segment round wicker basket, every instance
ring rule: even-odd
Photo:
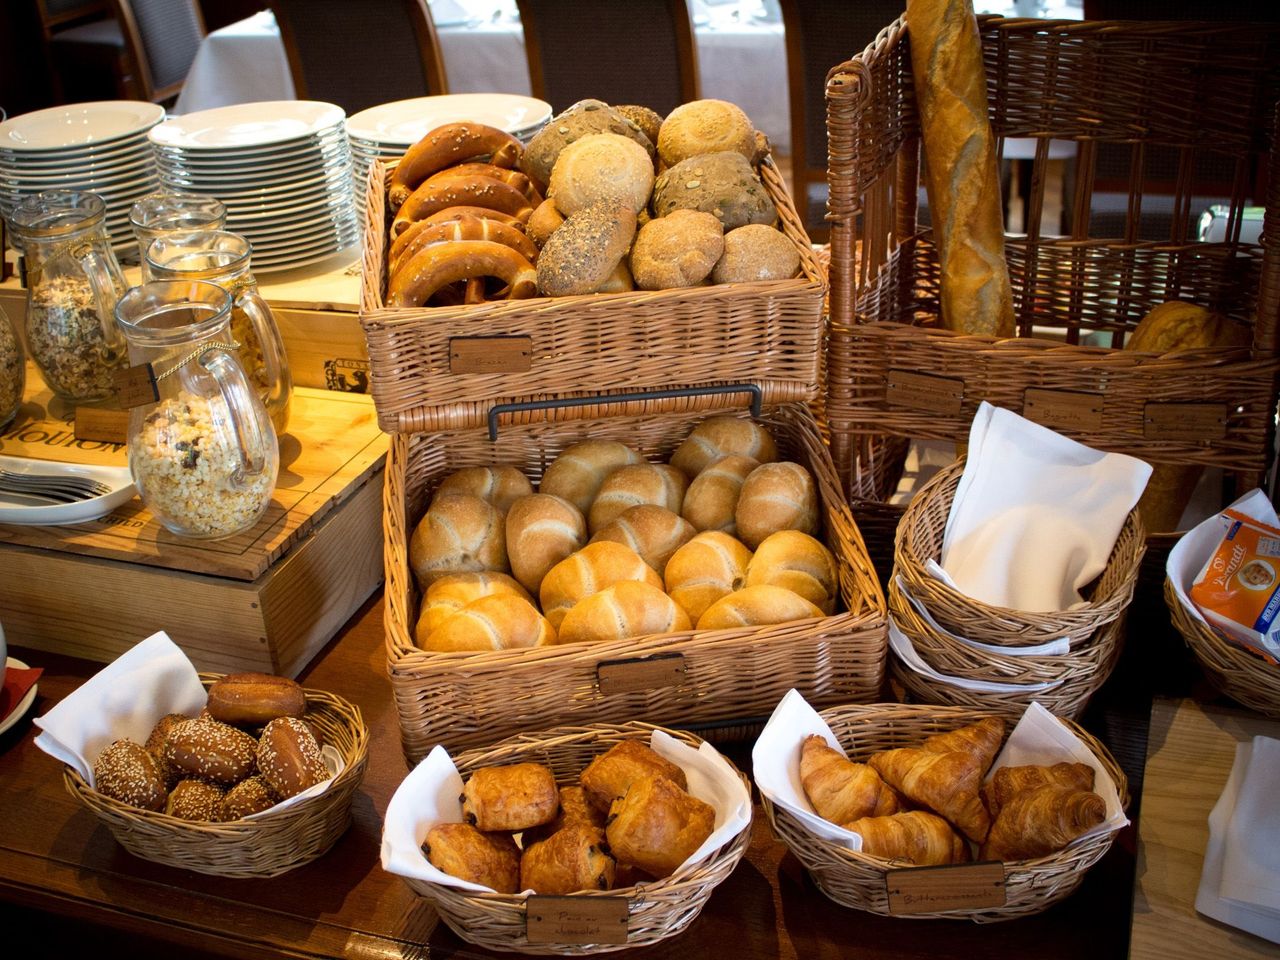
[[[772,830],[801,862],[823,894],[839,904],[884,915],[890,915],[886,878],[892,870],[911,865],[848,850],[834,843],[814,837],[795,816],[761,796]],[[1081,882],[1087,869],[1104,855],[1114,840],[1114,832],[1092,837],[1043,858],[1004,863],[1006,903],[1002,906],[909,915],[919,919],[967,919],[980,923],[1002,921],[1038,913],[1069,895]],[[851,759],[861,759],[879,750],[918,745],[923,739],[979,720],[991,711],[949,707],[879,704],[836,707],[819,712]],[[1062,720],[1096,756],[1115,783],[1122,807],[1129,806],[1127,779],[1105,746],[1071,721]]]
[[[1175,592],[1171,580],[1165,579],[1164,595],[1174,627],[1179,631],[1211,683],[1229,697],[1264,715],[1280,718],[1280,669],[1228,641],[1185,609]]]
[[[680,933],[697,917],[715,887],[731,873],[750,844],[750,826],[698,864],[686,865],[667,878],[613,891],[581,891],[572,897],[626,897],[630,903],[626,944],[580,944],[530,943],[526,931],[526,898],[521,895],[471,893],[409,877],[403,878],[415,892],[432,901],[446,924],[464,941],[497,950],[550,955],[581,955],[620,950],[655,943]],[[647,739],[656,728],[693,747],[703,742],[692,734],[635,722],[620,725],[608,724],[563,727],[509,738],[490,748],[472,750],[453,758],[462,775],[481,767],[522,762],[539,762],[551,767],[559,784],[576,783],[581,770],[596,756],[623,739]]]
[[[363,777],[367,759],[369,732],[357,707],[332,693],[307,689],[307,719],[319,731],[323,742],[339,750],[346,766],[323,793],[277,811],[269,811],[253,819],[221,823],[194,822],[130,806],[98,793],[71,767],[63,768],[66,788],[109,828],[121,846],[140,858],[201,873],[227,877],[269,877],[279,875],[322,856],[349,826],[351,800]],[[201,673],[201,680],[207,689],[219,676]]]

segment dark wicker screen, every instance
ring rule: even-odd
[[[131,0],[131,6],[151,72],[151,86],[159,90],[184,81],[204,34],[196,0]]]

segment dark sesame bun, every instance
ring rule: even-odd
[[[259,771],[272,790],[282,798],[289,798],[327,779],[329,775],[316,740],[307,724],[295,718],[281,717],[267,724],[258,743],[257,760]]]
[[[227,724],[243,727],[260,727],[279,716],[301,717],[306,711],[305,691],[297,682],[286,677],[259,673],[239,673],[226,675],[213,683],[209,688],[207,708],[213,718]]]
[[[212,719],[186,720],[174,727],[168,738],[165,749],[165,758],[188,776],[210,780],[226,786],[237,783],[253,773],[257,744],[253,737],[236,728]]]
[[[142,744],[122,739],[113,742],[100,753],[94,764],[94,778],[97,791],[124,803],[147,810],[162,810],[166,801],[166,785],[153,757]]]
[[[220,811],[225,791],[217,785],[198,779],[184,779],[178,783],[169,796],[165,809],[166,814],[186,820],[208,822],[214,822],[220,820]]]
[[[280,798],[274,794],[265,780],[260,774],[248,778],[229,790],[222,800],[219,819],[225,822],[237,820],[254,813],[261,812],[277,804]]]

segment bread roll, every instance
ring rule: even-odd
[[[697,623],[697,630],[737,628],[786,623],[823,616],[823,611],[811,602],[781,587],[761,585],[743,588],[715,602],[702,614]]]
[[[614,105],[614,110],[621,115],[635,124],[650,142],[656,145],[662,123],[665,118],[649,107],[641,105],[629,105]]]
[[[233,787],[223,796],[217,820],[228,822],[241,819],[251,814],[265,811],[278,803],[280,799],[271,789],[264,778],[260,774],[249,777]]]
[[[442,497],[452,494],[468,494],[484,500],[503,512],[507,511],[515,500],[532,493],[534,489],[528,478],[516,468],[509,466],[488,466],[466,468],[456,471],[444,479],[436,490],[432,499],[433,504]]]
[[[565,217],[557,208],[554,201],[546,198],[540,205],[535,208],[528,221],[525,228],[527,236],[540,248],[544,245],[546,241],[564,221]]]
[[[697,623],[705,610],[718,600],[742,588],[745,584],[746,573],[752,554],[741,542],[725,533],[709,531],[698,534],[676,552],[668,562],[664,574],[666,592],[686,611],[692,623]]]
[[[762,224],[749,224],[725,233],[722,254],[711,272],[712,283],[745,282],[788,279],[795,276],[800,266],[800,255],[791,239],[774,227]]]
[[[629,202],[610,199],[584,206],[571,215],[545,241],[536,265],[537,287],[543,295],[552,297],[589,294],[595,292],[606,282],[630,249],[637,227],[635,212]]]
[[[192,778],[181,780],[170,793],[167,799],[164,810],[167,815],[190,821],[201,822],[213,822],[220,819],[222,806],[225,794],[223,788],[207,781]]]
[[[607,279],[596,289],[595,293],[616,293],[627,292],[635,289],[635,283],[628,266],[625,256],[617,265]]]
[[[410,565],[420,586],[427,587],[437,579],[452,573],[483,571],[508,571],[503,512],[476,496],[455,494],[443,497],[434,502],[414,531],[410,541],[409,552]]]
[[[729,455],[713,461],[693,479],[685,496],[681,515],[700,531],[715,530],[735,536],[737,531],[735,513],[742,485],[746,478],[760,463],[753,458],[739,455]]]
[[[227,785],[234,784],[252,774],[258,743],[252,736],[236,728],[209,718],[198,718],[175,725],[165,745],[165,758],[188,777],[204,779]]]
[[[604,479],[615,470],[625,466],[644,462],[639,453],[620,442],[611,440],[587,440],[568,447],[547,467],[539,486],[539,493],[557,495],[567,500],[585,515],[588,511]]]
[[[706,279],[722,255],[724,248],[723,228],[714,215],[703,211],[677,210],[667,216],[652,220],[638,230],[629,258],[630,268],[636,287],[646,290],[659,290],[694,286]]]
[[[746,586],[771,585],[785,588],[805,598],[820,608],[827,615],[833,614],[839,589],[838,571],[835,557],[827,547],[813,537],[795,530],[784,530],[770,535],[758,546],[747,567]]]
[[[818,512],[816,491],[812,476],[806,468],[794,462],[765,463],[751,472],[743,483],[735,513],[735,519],[739,538],[754,550],[771,534],[781,530],[793,529],[812,535],[818,531]]]
[[[649,153],[633,139],[613,133],[601,133],[587,136],[568,145],[560,152],[551,172],[548,197],[554,199],[557,209],[567,217],[592,204],[605,200],[622,201],[637,213],[647,205],[654,181],[654,168]]]
[[[556,564],[585,545],[587,541],[587,527],[583,514],[569,501],[552,494],[540,493],[525,497],[515,502],[507,514],[505,531],[508,555],[513,574],[523,586],[536,595],[546,573]]]
[[[713,462],[730,455],[749,457],[762,464],[778,460],[778,451],[772,436],[767,429],[751,420],[737,417],[722,416],[709,418],[699,423],[671,457],[671,464],[693,479]]]
[[[142,745],[126,739],[118,739],[103,749],[95,761],[93,769],[95,790],[118,801],[138,808],[156,811],[164,809],[167,795],[166,784],[151,753]]]
[[[481,598],[492,595],[505,595],[518,597],[532,603],[533,599],[517,581],[505,574],[494,572],[472,572],[446,575],[436,580],[427,588],[419,618],[415,630],[415,641],[419,647],[424,646],[427,636],[447,619],[468,605]]]
[[[256,758],[258,769],[272,792],[284,800],[328,779],[330,775],[325,763],[318,743],[309,725],[297,718],[281,717],[268,723],[257,743]]]
[[[715,99],[703,99],[688,102],[675,108],[662,123],[658,136],[657,149],[662,161],[669,167],[692,156],[723,151],[735,151],[749,161],[753,158],[756,148],[754,125],[742,109],[733,103]]]
[[[306,710],[306,697],[303,688],[295,681],[287,677],[250,672],[229,674],[213,682],[209,688],[206,706],[212,718],[221,722],[243,727],[259,727],[280,716],[302,717]]]
[[[594,535],[629,508],[643,504],[656,505],[679,515],[688,481],[680,471],[666,464],[641,463],[620,468],[606,477],[594,499],[587,514],[589,531]]]
[[[621,581],[579,602],[564,616],[559,633],[559,643],[603,642],[691,629],[689,619],[682,608],[656,586],[634,581]]]
[[[610,541],[600,541],[588,545],[552,568],[544,578],[540,590],[541,607],[545,616],[558,633],[565,615],[580,601],[620,581],[637,581],[646,583],[661,592],[662,581],[655,571],[634,551],[624,545]]]
[[[654,145],[635,123],[602,101],[587,99],[573,104],[544,125],[528,143],[519,161],[520,169],[537,184],[544,185],[548,183],[555,164],[562,150],[571,143],[590,135],[601,133],[613,133],[635,140],[651,158],[657,155]]]
[[[598,531],[592,538],[592,542],[608,540],[620,543],[631,548],[661,576],[672,554],[695,535],[696,531],[693,526],[670,510],[650,504],[643,504],[628,509]]]
[[[753,223],[772,225],[777,221],[777,209],[767,190],[747,160],[740,153],[729,151],[691,157],[667,169],[655,179],[652,207],[655,216],[664,217],[679,209],[705,211],[716,216],[726,232]]]
[[[439,652],[488,651],[548,645],[555,642],[556,634],[551,625],[528,600],[509,594],[498,594],[483,597],[466,606],[431,631],[420,645],[424,649]]]

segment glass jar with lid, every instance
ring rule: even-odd
[[[169,235],[221,230],[225,228],[227,212],[224,204],[214,197],[198,194],[159,192],[147,196],[134,203],[130,212],[130,223],[137,243],[143,282],[152,279],[146,257],[147,249],[154,240]]]

